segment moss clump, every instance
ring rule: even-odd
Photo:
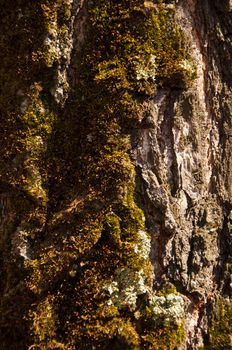
[[[219,300],[216,313],[211,322],[211,324],[209,328],[209,345],[206,346],[206,349],[213,349],[217,350],[222,349],[230,349],[232,346],[232,333],[231,329],[232,319],[232,303],[229,301]]]
[[[47,240],[37,249],[38,255],[34,261],[27,263],[28,273],[28,288],[37,295],[53,291],[56,316],[60,323],[57,332],[51,339],[58,342],[57,333],[62,339],[62,343],[69,348],[132,349],[143,347],[152,348],[153,344],[161,345],[169,342],[171,350],[182,340],[183,326],[170,323],[159,325],[146,314],[142,321],[134,316],[134,312],[139,314],[139,300],[147,299],[152,283],[152,271],[149,259],[150,239],[145,229],[144,216],[134,199],[135,183],[135,172],[129,156],[130,144],[127,134],[128,127],[135,127],[140,119],[140,104],[148,97],[155,94],[156,85],[184,85],[187,80],[193,78],[188,70],[183,67],[183,61],[191,59],[184,47],[181,32],[174,21],[174,12],[161,3],[153,8],[145,8],[142,0],[117,2],[98,0],[87,5],[89,32],[82,50],[75,59],[80,64],[76,73],[80,83],[68,102],[64,118],[57,125],[53,151],[52,178],[59,182],[50,200],[51,208],[50,219],[47,223]],[[143,328],[137,326],[143,321]],[[39,313],[39,305],[35,312]]]
[[[149,259],[150,237],[146,232],[144,216],[135,199],[135,171],[129,156],[130,142],[127,132],[129,128],[137,127],[141,117],[141,102],[155,94],[157,86],[184,86],[194,75],[191,60],[184,46],[182,34],[174,20],[174,10],[160,2],[156,6],[146,7],[141,0],[103,1],[87,2],[87,20],[89,31],[82,49],[74,58],[78,63],[76,78],[79,84],[72,93],[60,115],[54,103],[47,105],[50,95],[50,79],[59,63],[59,53],[55,50],[57,37],[65,44],[70,11],[66,1],[34,1],[28,5],[22,0],[23,16],[20,20],[22,32],[28,33],[33,26],[33,35],[29,35],[30,46],[24,41],[19,51],[19,70],[25,71],[25,76],[20,76],[16,90],[22,85],[26,102],[19,96],[18,109],[13,115],[5,96],[3,105],[9,117],[4,123],[4,136],[9,135],[14,141],[11,154],[5,155],[6,170],[16,153],[20,154],[19,163],[20,172],[14,170],[8,179],[9,169],[2,172],[5,181],[19,188],[16,205],[20,204],[23,198],[27,198],[25,207],[20,209],[20,220],[31,234],[33,242],[33,259],[24,261],[24,267],[27,274],[25,285],[32,300],[27,317],[33,337],[28,342],[40,349],[58,348],[73,349],[127,349],[150,348],[170,342],[170,349],[181,342],[181,326],[170,322],[160,325],[147,313],[140,318],[141,304],[148,297],[152,284],[152,271]],[[38,15],[38,23],[34,26],[31,22],[32,12]],[[10,142],[4,141],[1,153],[8,148]],[[4,89],[11,85],[12,77],[5,82]],[[4,70],[9,66],[9,62],[4,61]],[[33,37],[39,37],[38,42],[33,43]],[[38,236],[32,234],[39,231]],[[38,82],[40,76],[44,77]]]
[[[52,60],[47,60],[40,56],[40,52],[50,51],[46,48],[45,38],[50,35],[51,43],[56,46],[59,36],[64,43],[67,34],[64,30],[64,25],[70,21],[70,16],[67,12],[68,5],[66,1],[50,1],[42,0],[29,2],[25,0],[11,1],[0,1],[2,19],[0,25],[1,34],[0,43],[0,80],[1,84],[0,105],[1,132],[0,143],[0,192],[5,194],[10,203],[6,221],[0,244],[2,278],[0,283],[1,301],[0,312],[2,316],[0,323],[0,343],[3,348],[24,349],[32,342],[26,319],[29,310],[33,301],[33,297],[26,283],[25,270],[23,266],[23,259],[29,258],[20,252],[20,244],[25,244],[30,252],[28,256],[32,255],[33,247],[40,237],[46,223],[48,200],[48,150],[49,140],[54,127],[57,109],[49,92],[54,82],[53,77],[57,67],[58,55]],[[51,37],[50,27],[56,27],[57,38]]]
[[[53,309],[53,297],[48,297],[39,303],[36,310],[33,313],[32,310],[30,314],[33,324],[33,328],[32,328],[34,335],[35,343],[31,346],[37,347],[42,350],[51,349],[65,349],[64,345],[53,340],[56,335],[56,325],[57,321],[56,316]]]
[[[185,338],[184,317],[184,299],[176,290],[174,286],[170,284],[166,284],[159,289],[156,295],[153,295],[149,301],[145,306],[142,313],[142,330],[143,348],[148,349],[174,350],[178,346],[182,344]]]
[[[176,288],[173,284],[168,282],[169,283],[160,284],[162,285],[158,286],[157,290],[156,295],[161,296],[166,296],[170,294],[174,294],[179,295],[179,294],[176,289]]]
[[[173,350],[184,341],[185,336],[184,325],[175,325],[166,323],[165,325],[158,325],[147,323],[146,324],[146,334],[142,336],[143,340],[143,348],[153,350],[159,349],[160,350]]]
[[[100,34],[96,39],[99,50],[95,50],[94,65],[97,81],[102,79],[107,83],[110,79],[110,87],[123,88],[128,90],[150,95],[155,93],[155,85],[172,85],[183,86],[189,81],[194,80],[196,70],[193,62],[184,42],[184,38],[183,34],[175,21],[175,12],[174,7],[166,6],[161,3],[144,7],[143,1],[134,1],[129,4],[125,1],[113,4],[110,2],[98,0],[90,10],[92,24],[95,30]],[[105,53],[100,51],[103,44],[105,47]]]

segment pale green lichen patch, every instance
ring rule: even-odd
[[[112,283],[105,287],[105,290],[109,293],[110,297],[108,304],[112,303],[120,309],[124,309],[128,308],[129,310],[134,311],[136,306],[137,299],[139,295],[147,294],[149,292],[149,288],[148,288],[145,274],[143,270],[138,271],[134,271],[130,269],[126,268],[123,268],[116,270],[116,277]]]
[[[169,294],[165,296],[153,296],[150,301],[150,308],[154,318],[156,321],[163,320],[164,322],[173,323],[178,325],[178,324],[182,323],[184,316],[184,300],[182,296],[181,295],[173,294]]]
[[[134,252],[140,256],[145,259],[149,259],[151,248],[151,240],[147,232],[143,230],[139,230],[138,233],[138,237],[136,242],[135,240]]]
[[[165,285],[158,291],[156,295],[152,295],[149,299],[142,312],[141,316],[143,333],[142,336],[144,349],[153,349],[170,350],[174,349],[184,341],[185,337],[185,327],[184,323],[185,319],[185,302],[183,296],[175,291],[175,287],[170,284]]]

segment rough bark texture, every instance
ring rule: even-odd
[[[13,350],[36,349],[226,349],[232,349],[232,310],[231,297],[232,279],[232,140],[232,4],[230,0],[181,0],[177,1],[107,0],[71,0],[1,1],[0,44],[0,257],[0,348]]]

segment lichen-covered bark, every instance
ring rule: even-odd
[[[87,1],[43,0],[35,1],[18,0],[0,3],[2,18],[0,25],[1,86],[0,109],[1,124],[0,153],[0,343],[2,349],[197,349],[231,349],[231,227],[232,223],[230,154],[231,102],[231,77],[230,68],[232,51],[230,38],[232,6],[229,1],[180,1],[105,0]]]
[[[184,90],[167,87],[159,88],[154,99],[146,105],[152,124],[138,131],[135,136],[136,144],[133,153],[140,177],[139,191],[152,236],[152,257],[155,275],[154,282],[155,288],[164,281],[172,282],[186,298],[187,307],[185,312],[186,346],[190,349],[204,345],[210,348],[231,348],[231,329],[229,325],[217,329],[219,334],[212,336],[211,329],[215,330],[213,311],[220,297],[223,297],[231,319],[230,299],[231,295],[231,246],[230,217],[231,213],[230,138],[231,111],[230,106],[231,92],[230,71],[229,67],[231,47],[229,36],[231,19],[230,2],[219,3],[190,1],[183,2],[178,3],[176,16],[188,39],[189,49],[197,67],[197,76],[190,86]],[[219,337],[222,331],[224,341],[215,341]],[[221,321],[228,317],[221,314]],[[219,302],[222,308],[223,302]]]

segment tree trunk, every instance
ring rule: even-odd
[[[232,349],[231,277],[232,271],[232,91],[232,4],[230,0],[181,0],[177,1],[107,0],[69,0],[1,1],[0,46],[0,126],[0,342],[2,350],[49,349],[170,349]]]

